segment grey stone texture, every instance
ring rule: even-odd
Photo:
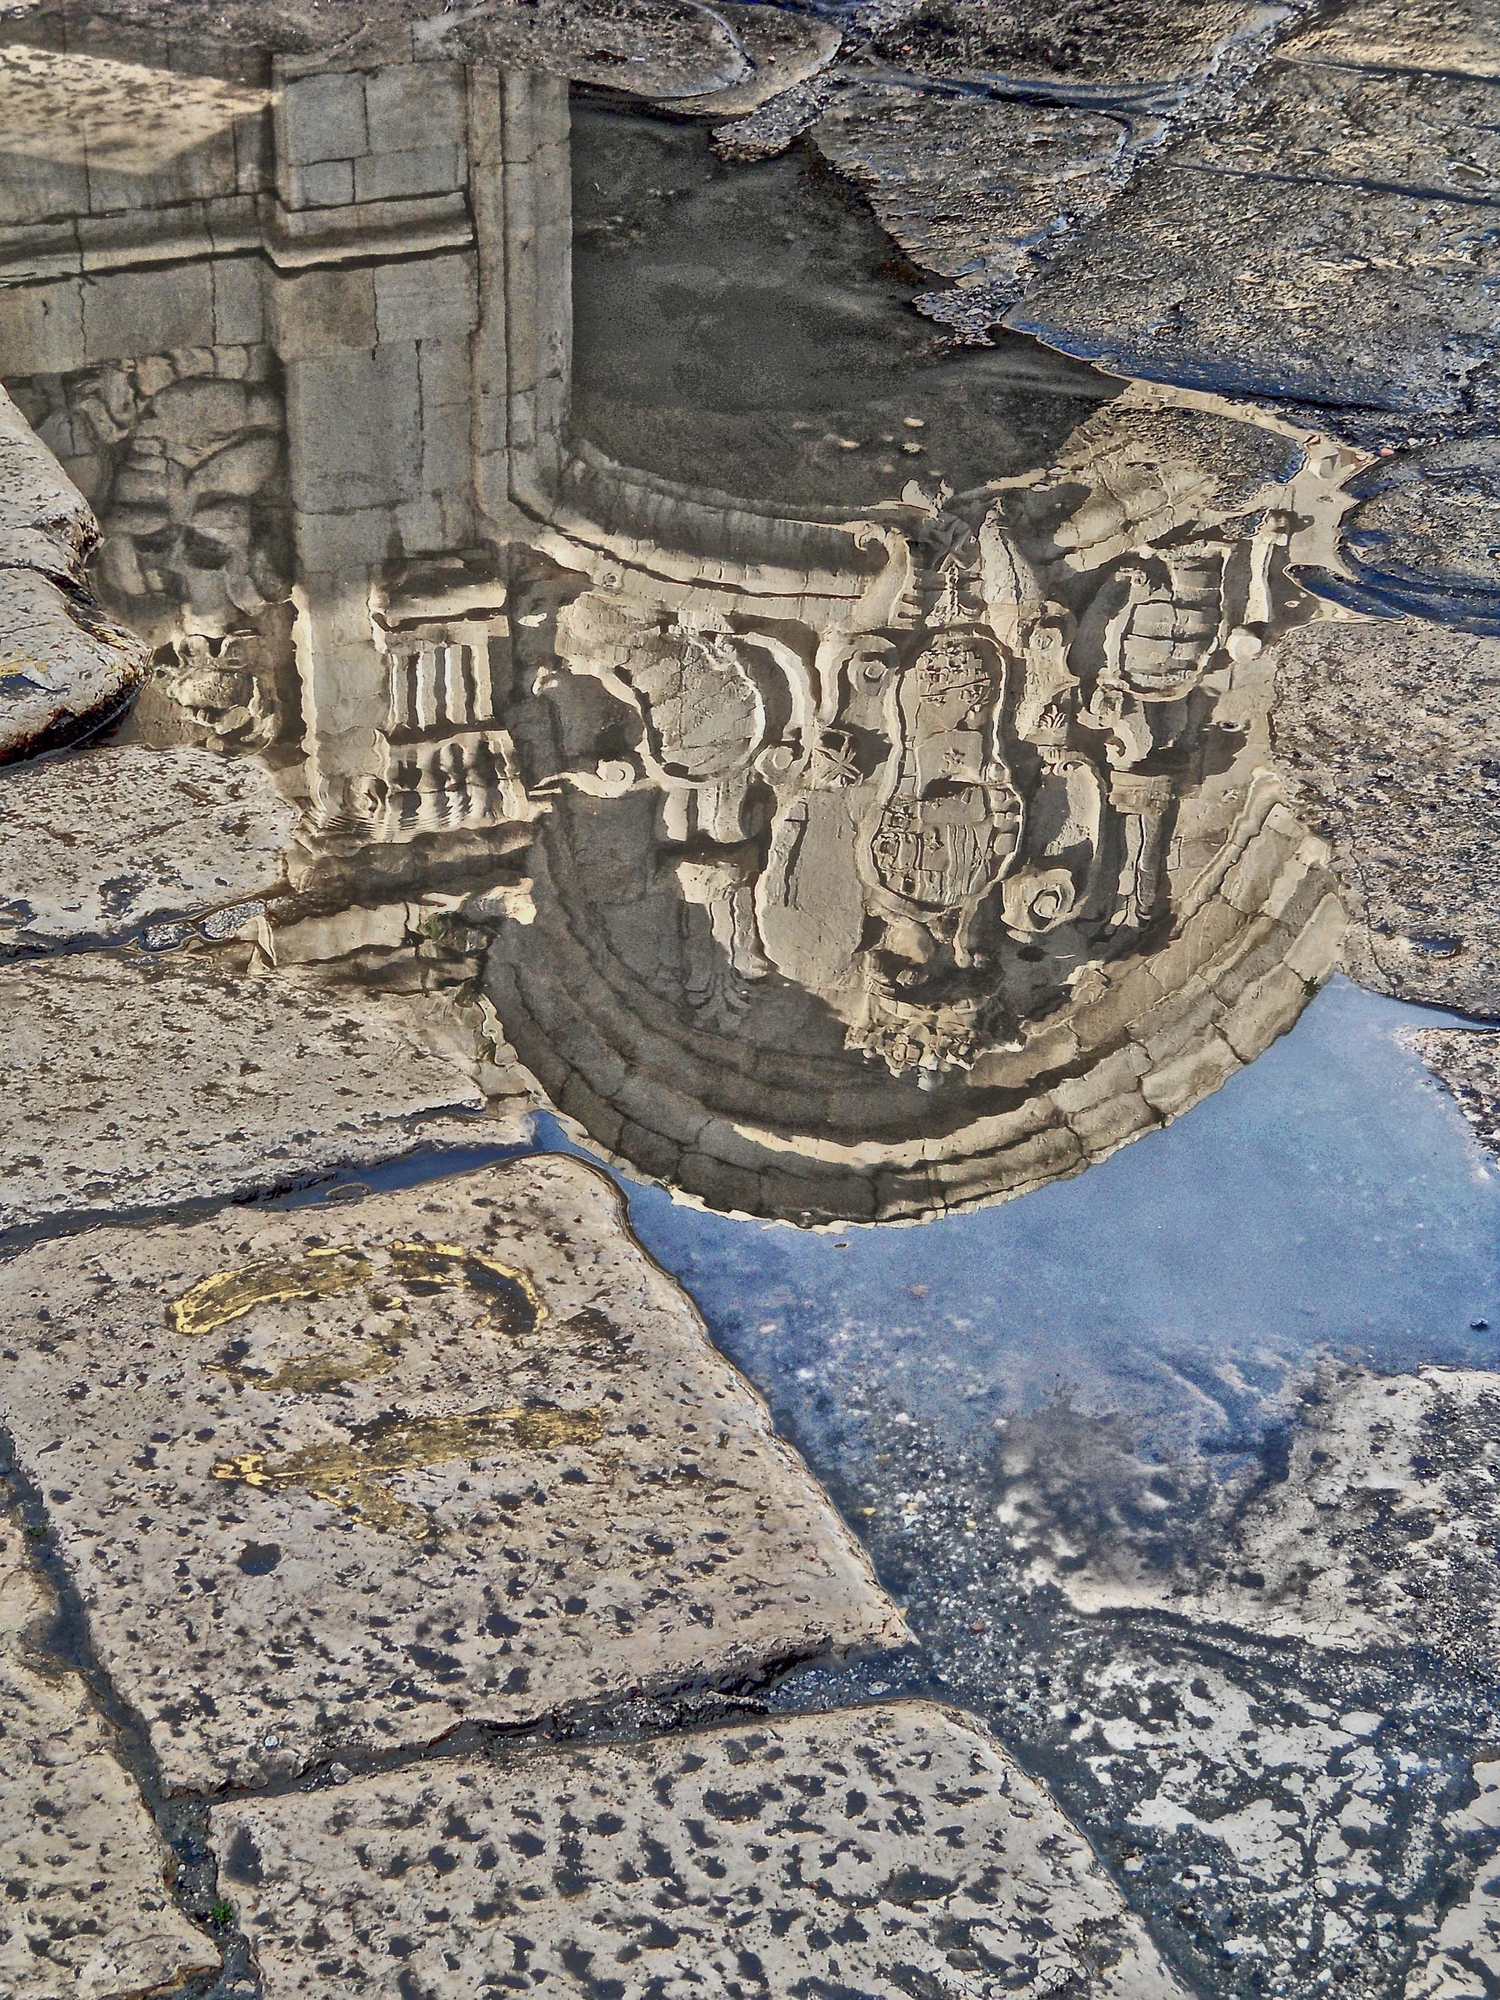
[[[1400,998],[1444,1005],[1483,1016],[1500,1014],[1500,641],[1404,620],[1375,622],[1320,622],[1287,634],[1276,648],[1277,686],[1273,731],[1278,764],[1294,787],[1298,811],[1330,844],[1352,920],[1344,947],[1346,968],[1362,983]]]
[[[625,1745],[583,1747],[497,1764],[468,1758],[378,1775],[333,1791],[219,1805],[211,1814],[224,1891],[236,1902],[268,2000],[310,2000],[339,1982],[376,2000],[413,1993],[440,2000],[528,1986],[631,2000],[664,1993],[857,1994],[864,2000],[990,2000],[1021,1991],[1115,2000],[1166,2000],[1183,1992],[1083,1841],[1039,1787],[969,1718],[925,1703],[907,1702],[828,1715],[800,1715]]]
[[[1425,1029],[1412,1038],[1427,1063],[1447,1087],[1482,1143],[1500,1156],[1500,1032],[1456,1029]]]
[[[115,710],[146,677],[148,655],[139,640],[110,624],[97,610],[83,583],[83,564],[97,537],[97,527],[85,501],[0,387],[0,764],[70,741]]]
[[[1196,1628],[1220,1626],[1347,1651],[1419,1644],[1454,1665],[1491,1675],[1500,1656],[1500,1591],[1491,1554],[1500,1519],[1493,1478],[1500,1461],[1500,1380],[1490,1370],[1430,1368],[1388,1377],[1329,1364],[1291,1402],[1286,1475],[1268,1480],[1257,1466],[1220,1485],[1207,1475],[1158,1534],[1146,1529],[1150,1468],[1145,1467],[1135,1510],[1126,1497],[1118,1532],[1087,1545],[1057,1507],[1067,1470],[1055,1462],[1015,1453],[1006,1469],[1003,1515],[1031,1562],[1033,1579],[1053,1581],[1081,1612],[1170,1611]]]
[[[232,762],[192,748],[159,751],[125,746],[89,750],[30,768],[0,774],[0,949],[120,940],[149,925],[205,915],[276,891],[284,882],[284,852],[298,818],[294,807],[279,796],[268,773],[256,762]]]
[[[1034,0],[899,0],[874,24],[872,56],[886,64],[943,81],[1055,83],[1076,88],[1123,88],[1184,80],[1207,71],[1236,40],[1265,30],[1264,11],[1248,0]]]
[[[21,1464],[46,1479],[57,1548],[79,1591],[99,1658],[145,1727],[168,1785],[192,1789],[268,1783],[340,1755],[430,1743],[464,1719],[520,1725],[557,1711],[703,1680],[745,1679],[795,1657],[899,1642],[905,1631],[860,1551],[748,1385],[713,1349],[691,1304],[630,1238],[614,1184],[579,1161],[544,1156],[323,1211],[229,1212],[190,1227],[100,1232],[21,1254],[2,1274],[12,1348],[0,1400]]]
[[[434,1145],[506,1142],[519,1136],[518,1128],[462,1115],[483,1109],[484,1099],[457,1063],[429,1052],[409,1029],[367,999],[323,989],[293,973],[245,979],[220,965],[177,954],[156,958],[100,952],[0,968],[0,1018],[4,1018],[7,1067],[26,1087],[7,1092],[0,1118],[0,1232],[77,1222],[86,1216],[250,1195]]]
[[[1128,140],[1129,126],[1121,117],[1079,107],[970,96],[943,97],[887,83],[872,82],[843,89],[811,130],[811,138],[829,162],[866,191],[881,223],[924,268],[944,277],[961,278],[964,301],[979,287],[992,323],[1051,254],[1058,233],[1087,223],[1104,207]],[[932,312],[952,317],[952,296],[939,293],[925,301]]]
[[[43,1640],[57,1609],[51,1593],[27,1560],[16,1523],[0,1515],[0,1877],[7,1891],[0,1909],[0,1988],[10,2000],[125,2000],[179,1986],[187,1976],[217,1968],[220,1952],[177,1910],[168,1885],[168,1857],[139,1793],[115,1753],[113,1734],[93,1705],[81,1677],[46,1650]]]

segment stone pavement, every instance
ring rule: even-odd
[[[61,1665],[44,1641],[58,1606],[26,1558],[17,1526],[0,1515],[0,1876],[6,1892],[0,1911],[0,1987],[10,2000],[110,2000],[176,1986],[189,1975],[217,1968],[220,1953],[181,1913],[170,1892],[167,1854],[134,1783],[115,1755],[112,1732],[94,1706],[79,1675]]]
[[[270,2000],[307,2000],[348,1986],[375,1997],[463,2000],[477,1992],[560,1990],[631,2000],[692,1991],[765,1996],[837,1992],[867,1999],[992,2000],[1021,1991],[1126,2000],[1166,2000],[1183,1992],[1082,1841],[1042,1791],[971,1719],[925,1703],[910,1702],[540,1754],[506,1763],[452,1758],[361,1780],[343,1789],[219,1805],[211,1815],[224,1888],[237,1904]]]
[[[430,1147],[515,1143],[524,1135],[523,1123],[483,1118],[485,1099],[457,1060],[431,1052],[403,1022],[357,994],[327,991],[293,973],[257,980],[176,952],[162,957],[86,953],[0,969],[7,1065],[26,1078],[25,1091],[6,1094],[0,1117],[0,1233],[109,1213],[263,1193]]]

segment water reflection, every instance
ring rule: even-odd
[[[470,64],[236,59],[233,90],[188,78],[212,113],[198,137],[143,108],[134,149],[79,147],[68,78],[96,54],[58,30],[58,50],[25,49],[26,158],[0,311],[6,383],[100,513],[99,594],[158,647],[158,672],[129,725],[135,740],[265,756],[303,815],[279,931],[288,956],[410,957],[412,903],[442,896],[504,1038],[557,1106],[610,1155],[714,1205],[810,1223],[921,1217],[1064,1177],[1195,1103],[1288,1027],[1333,964],[1341,918],[1324,848],[1295,822],[1270,766],[1271,641],[1318,610],[1287,572],[1324,554],[1348,466],[1332,446],[1165,391],[1128,390],[1017,338],[960,354],[905,307],[914,289],[865,214],[794,157],[730,171],[697,128],[570,105],[564,84]],[[39,167],[50,61],[71,136]],[[176,104],[184,77],[138,64],[132,89]]]

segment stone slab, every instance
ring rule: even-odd
[[[160,751],[124,746],[91,750],[0,775],[0,947],[124,940],[148,924],[193,917],[273,892],[284,883],[283,854],[298,818],[263,767],[189,748]]]
[[[0,1518],[0,1876],[7,1890],[0,1911],[0,1988],[10,2000],[121,2000],[158,1991],[219,1965],[219,1951],[177,1909],[167,1884],[168,1856],[135,1785],[115,1755],[111,1735],[79,1678],[39,1644],[57,1608],[49,1592],[25,1559],[15,1524]]]
[[[146,648],[133,636],[102,619],[83,585],[83,563],[98,537],[97,525],[84,499],[0,387],[0,765],[70,741],[104,719],[144,681],[149,667]]]
[[[1500,195],[1500,127],[1496,121],[1493,85],[1444,76],[1385,74],[1294,60],[1268,63],[1240,92],[1227,119],[1206,122],[1174,151],[1173,159],[1225,173],[1349,181],[1389,191],[1493,201]]]
[[[1431,1028],[1415,1035],[1411,1039],[1429,1066],[1448,1088],[1481,1142],[1500,1156],[1500,1033]]]
[[[1017,1992],[1159,2000],[1182,1992],[1082,1839],[1046,1796],[968,1717],[924,1703],[906,1702],[538,1755],[504,1765],[457,1759],[375,1776],[339,1790],[220,1805],[211,1814],[222,1892],[236,1902],[268,2000],[310,2000],[337,1984],[375,1999],[467,2000],[474,1993],[531,1990],[637,2000],[666,1993],[859,1995],[861,2000],[995,2000]]]
[[[1434,1003],[1485,1016],[1500,1015],[1500,640],[1404,621],[1315,623],[1287,635],[1276,648],[1277,691],[1272,723],[1278,766],[1293,786],[1299,815],[1327,838],[1352,921],[1344,946],[1346,968],[1362,983],[1401,999]]]
[[[322,1759],[430,1742],[465,1718],[520,1725],[556,1709],[704,1680],[754,1676],[774,1663],[834,1649],[898,1643],[904,1630],[859,1549],[747,1383],[711,1347],[692,1304],[630,1238],[614,1184],[581,1161],[543,1156],[317,1213],[227,1213],[189,1228],[102,1232],[27,1252],[3,1271],[10,1348],[0,1399],[21,1462],[44,1476],[60,1555],[78,1582],[99,1656],[146,1727],[169,1784],[197,1789],[282,1779]]]
[[[204,959],[100,953],[0,968],[0,1045],[8,1074],[25,1082],[0,1102],[0,1232],[80,1221],[85,1216],[247,1195],[312,1180],[341,1166],[372,1164],[426,1145],[512,1142],[520,1129],[459,1114],[481,1110],[485,1099],[457,1063],[428,1051],[401,1019],[369,1001],[287,974],[245,980]]]

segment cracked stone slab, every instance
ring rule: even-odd
[[[1344,945],[1346,967],[1359,982],[1402,999],[1438,1004],[1481,1015],[1500,1015],[1500,640],[1405,621],[1327,622],[1302,627],[1279,641],[1273,731],[1279,767],[1293,783],[1298,814],[1331,842],[1337,874],[1353,918]]]
[[[1055,1583],[1074,1606],[1086,1613],[1153,1610],[1175,1613],[1196,1628],[1215,1625],[1347,1651],[1421,1643],[1447,1659],[1491,1674],[1500,1659],[1500,1596],[1493,1551],[1500,1529],[1495,1476],[1500,1467],[1500,1373],[1435,1367],[1393,1377],[1328,1365],[1307,1383],[1290,1412],[1289,1451],[1284,1477],[1248,1473],[1219,1488],[1208,1474],[1180,1481],[1181,1491],[1167,1500],[1159,1467],[1139,1465],[1137,1505],[1124,1511],[1113,1534],[1094,1540],[1067,1517],[1066,1475],[1026,1444],[1023,1426],[1006,1443],[1000,1516],[1030,1558],[1033,1580]],[[1420,1606],[1420,1635],[1411,1623]]]
[[[0,775],[0,947],[123,940],[150,923],[194,917],[273,892],[284,883],[284,853],[298,818],[262,766],[185,747],[161,752],[126,746],[95,749]]]
[[[141,641],[103,619],[85,587],[83,565],[98,536],[97,524],[85,500],[0,387],[0,765],[68,742],[103,720],[145,681],[150,659]]]
[[[200,957],[77,954],[0,968],[0,1005],[6,1066],[27,1081],[0,1104],[0,1232],[271,1190],[350,1166],[367,1166],[428,1145],[504,1144],[521,1138],[521,1126],[474,1118],[486,1100],[459,1064],[426,1048],[401,1016],[367,1000],[290,975],[243,979]]]
[[[532,1756],[509,1764],[450,1759],[312,1793],[221,1805],[211,1814],[222,1892],[235,1901],[269,2000],[311,2000],[339,1981],[375,2000],[415,1993],[436,2000],[530,1987],[632,2000],[665,1992],[861,1995],[863,2000],[992,2000],[1021,1991],[1116,2000],[1166,2000],[1183,1992],[1083,1841],[1046,1794],[968,1717],[924,1702],[905,1702]]]
[[[712,1347],[690,1302],[628,1235],[619,1194],[602,1173],[568,1158],[541,1157],[324,1211],[230,1212],[188,1228],[99,1232],[22,1254],[3,1273],[11,1346],[0,1402],[21,1463],[44,1480],[59,1554],[77,1583],[100,1659],[145,1725],[168,1782],[184,1789],[269,1782],[336,1755],[429,1743],[464,1719],[520,1725],[567,1706],[757,1673],[787,1659],[900,1642],[905,1630],[858,1547],[750,1387]]]
[[[0,1876],[7,1888],[0,1914],[0,1987],[10,2000],[127,2000],[170,1987],[219,1965],[219,1952],[177,1909],[167,1884],[168,1856],[134,1783],[115,1755],[111,1734],[78,1675],[41,1650],[40,1640],[56,1609],[50,1593],[24,1558],[14,1524],[0,1519],[0,1847]]]
[[[1500,1033],[1449,1029],[1422,1030],[1411,1038],[1422,1057],[1449,1090],[1482,1144],[1500,1157]]]

